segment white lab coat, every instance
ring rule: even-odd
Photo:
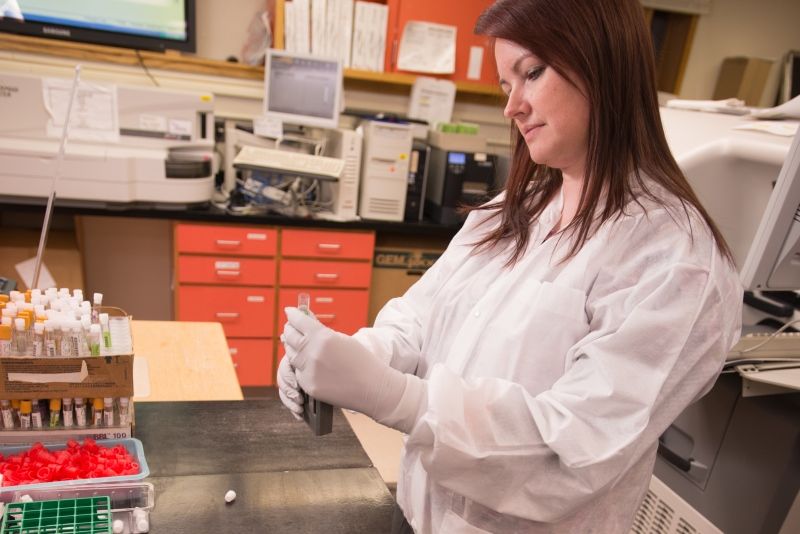
[[[626,533],[648,486],[660,435],[683,409],[711,387],[730,347],[737,341],[741,326],[742,289],[735,269],[721,256],[699,215],[676,206],[669,210],[645,200],[628,204],[624,215],[603,225],[572,260],[559,264],[559,252],[567,251],[568,239],[544,238],[559,219],[563,200],[559,194],[532,225],[529,249],[512,269],[504,268],[507,254],[497,250],[474,255],[472,244],[492,225],[478,225],[488,214],[474,211],[436,264],[403,296],[387,303],[372,328],[360,330],[354,337],[399,369],[427,379],[427,406],[406,439],[397,494],[399,504],[417,534],[484,533]]]

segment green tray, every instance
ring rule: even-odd
[[[47,501],[11,503],[6,505],[0,530],[0,534],[59,534],[63,533],[76,534],[110,534],[112,530],[112,518],[110,506],[110,500],[108,496],[99,496],[84,498],[53,500]]]

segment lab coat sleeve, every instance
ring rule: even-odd
[[[423,334],[431,301],[444,281],[461,260],[471,249],[470,244],[476,239],[474,233],[485,214],[473,212],[442,255],[404,295],[388,301],[377,315],[373,327],[361,329],[352,336],[373,353],[388,363],[392,367],[406,373],[414,373],[419,363]]]
[[[497,378],[463,379],[439,363],[432,368],[426,387],[427,406],[410,433],[406,449],[418,451],[420,460],[433,482],[497,512],[535,521],[552,522],[565,517],[592,499],[595,494],[618,481],[631,466],[654,448],[657,438],[688,404],[707,391],[720,369],[729,348],[735,343],[740,325],[742,295],[733,273],[723,270],[723,280],[704,266],[665,258],[655,244],[643,253],[620,254],[612,269],[600,272],[587,306],[591,307],[590,333],[569,349],[565,374],[547,390],[532,396],[520,384]],[[619,236],[630,248],[649,245]]]

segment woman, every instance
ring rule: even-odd
[[[709,390],[740,330],[742,290],[727,246],[670,155],[661,126],[656,96],[652,47],[638,0],[499,0],[482,14],[476,30],[492,39],[501,87],[508,97],[504,113],[512,122],[513,163],[504,193],[471,214],[438,262],[402,297],[388,302],[372,327],[349,337],[332,331],[290,307],[284,334],[287,354],[278,371],[282,400],[297,414],[301,409],[296,383],[318,399],[360,411],[407,434],[397,500],[414,533],[438,533],[626,533],[649,484],[659,436],[686,406]]]

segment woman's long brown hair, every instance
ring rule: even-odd
[[[703,207],[671,154],[664,134],[658,107],[653,48],[639,0],[499,0],[483,12],[476,24],[475,33],[513,42],[527,49],[567,80],[585,87],[590,108],[586,173],[576,216],[562,232],[573,232],[574,238],[566,259],[576,254],[601,224],[622,214],[626,203],[637,199],[635,187],[658,203],[665,203],[649,191],[642,177],[647,176],[681,200],[685,209],[690,205],[701,215],[713,234],[720,252],[733,263],[732,255],[719,230]],[[495,210],[491,217],[501,217],[499,226],[475,244],[477,250],[489,248],[513,238],[515,246],[508,263],[513,264],[522,256],[528,246],[530,223],[539,216],[561,187],[562,171],[532,162],[526,142],[512,121],[512,160],[504,199],[475,209]],[[606,195],[602,211],[595,213],[605,187]]]

